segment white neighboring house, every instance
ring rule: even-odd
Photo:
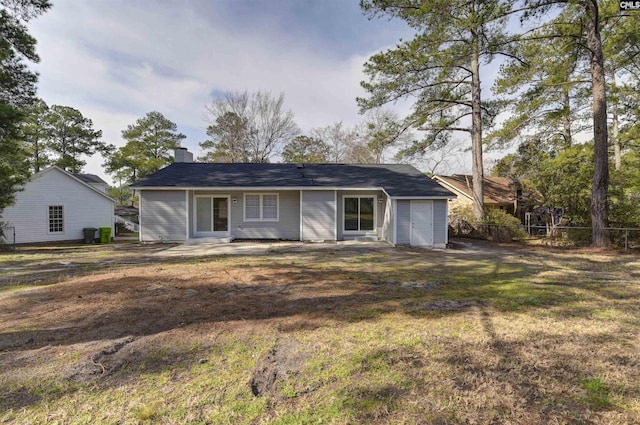
[[[16,243],[50,242],[84,239],[83,228],[92,228],[109,227],[113,236],[113,222],[115,201],[106,194],[106,183],[97,176],[89,174],[72,174],[56,166],[52,166],[33,175],[21,191],[17,193],[14,204],[4,209],[0,220],[15,228]]]

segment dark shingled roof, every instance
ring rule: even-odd
[[[179,162],[166,167],[130,185],[135,189],[160,187],[221,188],[246,187],[256,188],[269,187],[296,188],[300,187],[319,188],[383,188],[390,197],[454,197],[454,194],[410,165],[394,164],[371,165],[351,164],[306,164],[301,168],[295,164],[218,163],[189,163]]]
[[[73,174],[73,176],[88,184],[108,184],[98,176],[93,174],[83,174],[77,173],[79,174]]]
[[[498,205],[505,204],[509,205],[513,204],[516,198],[516,193],[512,186],[511,180],[503,177],[485,176],[483,179],[484,203],[487,205]],[[473,180],[472,175],[455,174],[450,176],[434,176],[435,181],[439,180],[473,199]]]

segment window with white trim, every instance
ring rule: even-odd
[[[244,221],[279,221],[279,194],[244,194]]]
[[[348,232],[356,232],[373,231],[374,229],[375,215],[375,198],[370,196],[358,196],[350,197],[344,197],[344,230]]]
[[[262,218],[265,220],[278,220],[278,196],[274,194],[266,194],[262,196]]]
[[[59,205],[60,206],[49,206],[48,211],[49,233],[64,233],[64,215],[63,206]]]

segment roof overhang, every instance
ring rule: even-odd
[[[213,187],[159,186],[155,187],[149,186],[130,186],[132,190],[137,191],[207,191],[217,191],[224,192],[239,191],[243,192],[250,191],[333,191],[337,190],[344,191],[383,191],[385,195],[391,199],[402,200],[442,200],[455,199],[458,195],[431,195],[421,196],[417,195],[405,196],[392,196],[382,187],[345,187],[333,186],[323,187],[315,186],[311,187],[307,186],[292,187],[274,186],[233,186]]]
[[[456,199],[457,197],[456,195],[448,196],[436,195],[438,196],[390,196],[390,199],[397,200],[443,200]]]
[[[297,187],[271,186],[245,186],[201,187],[191,187],[181,186],[177,187],[171,186],[159,186],[155,187],[149,186],[130,186],[132,190],[145,190],[172,191],[178,190],[181,191],[187,190],[202,191],[282,191],[298,191],[302,190],[309,191],[326,191],[337,190],[360,191],[384,190],[382,187],[337,187],[301,186]]]
[[[461,195],[473,201],[473,197],[469,194],[463,190],[459,188],[445,180],[437,176],[432,177],[432,179],[440,184],[444,186],[449,190],[454,191],[457,195]]]

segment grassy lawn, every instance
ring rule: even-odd
[[[165,259],[157,255],[165,246],[111,245],[0,254],[0,423],[54,423],[351,424],[355,423],[408,424],[539,424],[609,424],[640,423],[640,257],[615,253],[485,245],[474,251],[453,250],[437,251],[390,248],[298,251],[277,248],[262,256],[189,257]]]

